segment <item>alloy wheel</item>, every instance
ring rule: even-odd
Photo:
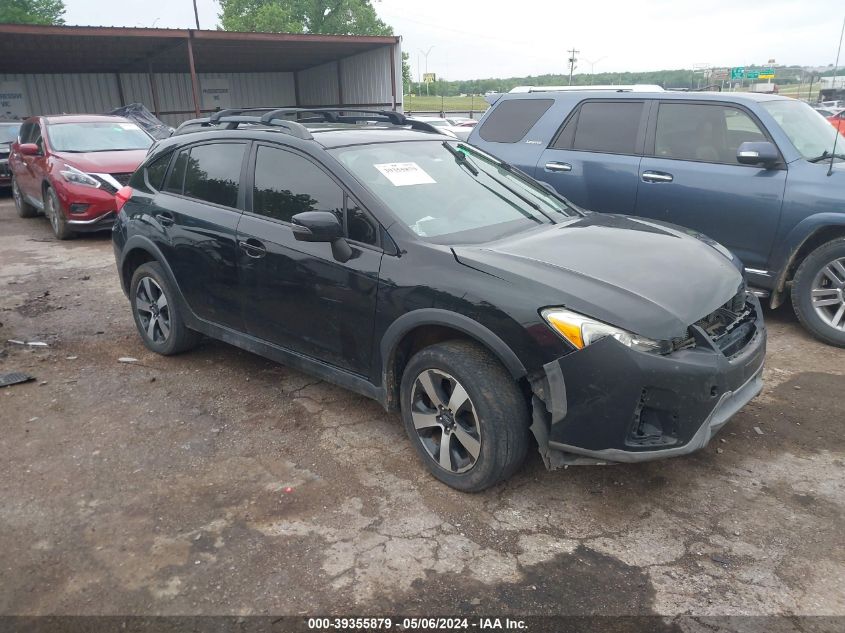
[[[417,376],[411,394],[411,415],[415,429],[423,446],[431,458],[442,468],[452,473],[463,473],[471,469],[479,458],[481,446],[481,428],[475,407],[466,390],[453,376],[436,369],[426,369]]]
[[[845,258],[839,258],[830,262],[821,269],[814,278],[811,290],[811,301],[816,314],[828,325],[838,330],[845,331]]]
[[[22,195],[18,184],[16,179],[12,179],[12,192],[14,201],[18,210],[22,209],[23,200],[22,199]]]
[[[52,192],[48,191],[45,202],[45,211],[48,218],[55,233],[59,234],[59,224],[58,211],[56,207],[54,194]]]
[[[143,277],[139,281],[135,296],[135,308],[139,321],[148,339],[154,343],[164,343],[170,335],[171,327],[170,313],[167,298],[159,284],[152,277]]]

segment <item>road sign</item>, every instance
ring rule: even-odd
[[[773,68],[764,68],[759,71],[758,76],[761,79],[770,79],[775,77],[775,72]]]
[[[426,83],[434,83],[436,80],[436,74],[434,73],[424,73],[423,76],[423,81]]]
[[[711,78],[715,80],[723,80],[728,78],[729,69],[725,68],[713,68],[711,71]]]
[[[742,80],[745,76],[745,67],[732,67],[730,70],[731,80]]]
[[[760,75],[759,71],[753,70],[749,70],[745,71],[745,78],[750,79],[757,79],[761,76]]]

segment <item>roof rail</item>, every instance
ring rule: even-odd
[[[263,117],[242,115],[227,116],[217,117],[213,123],[209,120],[209,125],[221,123],[233,124],[235,125],[227,125],[227,129],[236,129],[240,123],[251,123],[282,128],[289,134],[295,137],[306,140],[313,140],[313,137],[306,127],[295,121],[291,121],[275,118],[267,120]]]
[[[371,120],[369,116],[342,116],[346,113],[372,115],[386,119],[391,125],[409,126],[413,129],[438,134],[443,134],[436,127],[428,123],[408,118],[402,113],[397,111],[349,107],[286,107],[278,108],[263,107],[259,108],[227,109],[212,113],[208,119],[207,125],[215,125],[228,122],[228,129],[237,128],[239,123],[252,123],[284,128],[289,134],[310,141],[313,137],[306,127],[298,120],[280,118],[288,115],[311,114],[320,116],[325,123],[344,123]]]

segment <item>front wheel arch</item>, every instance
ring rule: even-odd
[[[796,272],[805,259],[818,248],[830,241],[845,236],[845,223],[820,226],[800,241],[792,251],[781,270],[770,300],[770,308],[774,309],[782,305],[789,295],[788,287],[792,282]]]
[[[412,355],[424,347],[448,340],[466,340],[482,346],[495,356],[507,370],[515,381],[519,382],[527,375],[527,371],[521,361],[506,343],[494,333],[478,322],[461,314],[442,309],[428,308],[408,313],[396,320],[386,331],[380,344],[381,377],[385,409],[396,410],[399,405],[399,389],[405,365]]]

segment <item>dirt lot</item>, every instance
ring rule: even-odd
[[[789,307],[768,314],[770,345],[764,393],[731,421],[711,446],[693,456],[643,465],[571,468],[547,473],[536,454],[511,482],[471,497],[450,490],[429,477],[414,455],[397,418],[368,400],[221,343],[208,341],[191,353],[171,358],[156,357],[142,346],[119,286],[108,234],[59,243],[52,238],[46,219],[19,220],[8,197],[0,200],[0,368],[32,373],[38,381],[0,389],[0,614],[264,614],[386,613],[449,614],[484,612],[532,614],[845,614],[845,476],[845,351],[817,343],[800,329]],[[46,341],[48,349],[6,343],[7,339]],[[135,365],[117,362],[124,355],[139,359]]]

